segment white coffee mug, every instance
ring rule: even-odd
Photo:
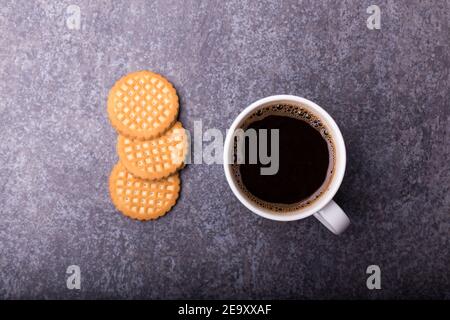
[[[337,125],[330,115],[323,109],[312,101],[299,97],[291,95],[276,95],[261,99],[253,103],[241,112],[232,124],[227,134],[224,146],[224,169],[226,178],[234,194],[248,209],[261,216],[270,219],[280,221],[290,221],[302,219],[313,215],[331,231],[335,234],[340,234],[350,225],[350,220],[341,208],[332,200],[340,186],[345,172],[346,164],[346,151],[344,141],[341,133]],[[245,195],[237,184],[231,168],[232,160],[234,156],[234,149],[233,138],[235,132],[251,114],[260,109],[275,104],[286,104],[296,106],[300,106],[309,111],[323,121],[333,140],[335,149],[335,165],[333,174],[327,188],[320,196],[309,205],[294,211],[281,214],[256,204]]]

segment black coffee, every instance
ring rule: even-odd
[[[279,129],[279,162],[278,173],[271,175],[261,175],[261,168],[268,167],[259,160],[254,164],[250,164],[248,156],[246,155],[245,163],[238,165],[240,180],[247,192],[253,197],[263,201],[259,204],[273,207],[278,210],[295,209],[299,206],[303,206],[318,197],[332,171],[334,159],[334,150],[331,139],[321,120],[302,108],[286,105],[279,105],[269,107],[255,114],[249,118],[244,130],[253,129],[258,133],[258,149],[260,140],[260,129],[272,130],[270,129]],[[270,155],[271,153],[270,133],[268,134],[269,142],[267,146]],[[245,144],[245,149],[249,151],[250,145],[248,139]]]

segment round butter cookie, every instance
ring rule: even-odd
[[[179,106],[179,101],[176,91],[170,82],[160,75],[146,70],[129,74],[118,80],[109,92],[107,107],[109,118],[113,127],[121,134],[132,138],[145,140],[157,137],[166,131],[174,122],[178,114]]]
[[[175,172],[183,166],[188,148],[188,141],[186,131],[182,126],[181,122],[176,122],[173,127],[168,130],[160,137],[149,140],[144,140],[132,139],[119,134],[117,145],[117,151],[121,162],[129,172],[138,177],[149,180],[157,180],[168,176]]]
[[[109,181],[109,189],[112,201],[116,208],[125,215],[134,219],[141,220],[151,220],[156,219],[166,214],[175,204],[179,195],[180,187],[180,183],[179,174],[177,173],[157,181],[149,181],[135,177],[132,173],[128,172],[120,162],[116,164],[111,173]]]

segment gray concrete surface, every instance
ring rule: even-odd
[[[449,235],[450,230],[449,63],[449,1],[191,1],[21,1],[0,1],[0,298],[319,298],[450,298]],[[226,129],[242,109],[255,100],[268,95],[285,93],[303,96],[319,103],[336,119],[346,140],[348,151],[348,170],[336,200],[352,219],[353,225],[341,238],[331,234],[313,218],[291,223],[270,222],[250,213],[234,197],[226,182],[221,165],[189,165],[182,173],[182,195],[172,212],[156,222],[140,223],[126,218],[115,210],[108,196],[107,176],[117,159],[115,148],[116,134],[107,120],[106,101],[108,90],[120,76],[139,69],[149,69],[164,75],[176,86],[181,100],[181,120],[191,131],[195,120],[202,120],[204,128]],[[382,291],[366,289],[366,268],[373,263],[382,269]],[[82,273],[81,290],[66,289],[66,267],[79,264]],[[373,3],[381,7],[381,30],[368,30],[366,8]],[[81,30],[68,29],[66,7],[73,3],[81,8]]]

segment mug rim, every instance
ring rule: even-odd
[[[345,173],[346,165],[346,150],[344,140],[341,131],[332,117],[321,107],[315,103],[305,98],[292,95],[273,95],[257,100],[242,110],[232,123],[227,133],[224,145],[223,162],[224,170],[227,181],[231,189],[240,202],[250,210],[256,214],[269,219],[279,221],[292,221],[302,219],[310,216],[319,211],[329,203],[333,199],[341,184]],[[303,104],[324,121],[331,132],[331,136],[333,140],[336,154],[336,162],[333,175],[327,189],[316,199],[308,206],[292,211],[285,215],[277,213],[271,210],[258,206],[245,197],[236,184],[231,172],[232,136],[243,120],[253,111],[270,103],[275,103],[273,102]]]

